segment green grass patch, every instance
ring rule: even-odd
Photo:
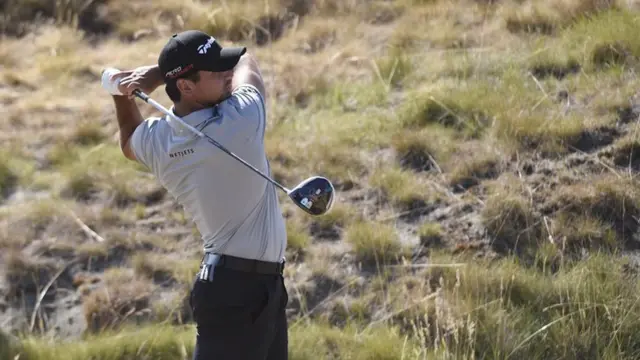
[[[472,158],[466,158],[457,165],[455,167],[450,175],[449,182],[456,190],[463,190],[479,184],[484,179],[489,179],[497,177],[501,171],[501,165],[497,156],[486,155]]]
[[[418,129],[432,123],[438,123],[457,130],[462,138],[477,137],[488,135],[498,140],[507,148],[526,150],[535,149],[543,153],[556,154],[566,153],[576,148],[586,151],[597,144],[585,143],[585,135],[611,124],[611,118],[589,117],[577,112],[566,112],[561,102],[555,100],[543,86],[532,77],[517,67],[513,67],[504,71],[499,78],[484,78],[478,81],[469,81],[412,96],[401,113],[401,122],[409,129]]]
[[[585,0],[570,0],[561,2],[553,1],[527,1],[523,3],[506,3],[501,10],[505,21],[505,25],[508,30],[515,33],[524,33],[550,35],[556,33],[582,19],[587,18],[617,7],[621,2],[613,1]]]
[[[435,267],[426,273],[436,278],[443,289],[442,297],[437,296],[433,301],[436,308],[431,315],[430,323],[450,331],[439,334],[435,331],[424,333],[426,342],[456,358],[466,358],[472,355],[495,358],[565,358],[569,359],[592,358],[612,359],[617,358],[631,359],[637,354],[640,340],[633,329],[640,325],[633,319],[639,310],[637,302],[638,282],[624,270],[628,265],[628,259],[596,254],[587,259],[562,268],[555,275],[544,275],[534,268],[523,267],[511,257],[490,263],[468,258],[455,258],[444,255],[434,257],[433,262],[439,264],[456,263],[465,265],[457,267]]]
[[[532,267],[524,267],[514,258],[488,261],[468,256],[459,257],[435,252],[430,259],[431,267],[420,271],[419,276],[407,274],[390,282],[370,283],[370,290],[384,291],[385,300],[371,302],[363,297],[360,301],[373,306],[395,306],[385,310],[385,319],[369,326],[348,322],[344,328],[332,327],[320,321],[302,321],[290,327],[290,358],[299,360],[324,359],[369,359],[510,358],[542,359],[547,358],[579,359],[588,358],[613,359],[634,359],[640,352],[640,339],[637,334],[640,316],[637,293],[640,285],[629,268],[629,259],[612,255],[595,254],[585,260],[565,265],[553,274],[545,274]],[[19,353],[21,359],[34,360],[83,359],[106,360],[125,359],[187,359],[192,356],[195,334],[194,326],[154,326],[138,328],[126,327],[117,332],[106,332],[100,335],[88,335],[81,341],[62,341],[24,337],[20,346],[11,350],[11,358]],[[353,303],[351,314],[361,307],[356,299]]]
[[[374,327],[365,331],[355,326],[348,326],[344,329],[335,328],[320,324],[314,324],[298,327],[291,333],[290,360],[326,360],[339,358],[344,359],[354,359],[363,360],[367,359],[390,360],[413,358],[418,355],[419,348],[415,341],[406,338],[395,329],[383,327]]]
[[[41,258],[36,258],[28,257],[24,254],[20,252],[10,251],[6,255],[2,269],[5,280],[9,286],[7,289],[8,294],[7,299],[11,299],[19,301],[23,298],[25,292],[34,292],[49,281],[57,269],[55,263]]]
[[[390,225],[370,222],[361,221],[352,224],[346,229],[345,236],[345,240],[353,247],[353,251],[358,261],[369,263],[383,263],[397,261],[400,257],[404,255],[404,248],[394,227]]]
[[[45,232],[49,231],[49,235],[53,237],[57,236],[61,236],[60,229],[64,229],[67,226],[72,226],[72,221],[64,211],[64,206],[70,206],[68,204],[56,199],[37,199],[39,200],[26,201],[7,207],[1,208],[0,213],[0,247],[5,250],[14,249],[20,249],[37,239]],[[52,225],[56,225],[60,228],[49,230]],[[69,235],[65,232],[64,236]]]
[[[287,250],[295,255],[305,254],[312,242],[312,239],[309,233],[307,228],[295,217],[293,218],[288,218],[286,223],[287,237]]]
[[[179,2],[160,0],[151,5],[119,0],[113,4],[114,12],[118,19],[115,25],[116,31],[120,37],[130,40],[135,39],[140,36],[139,31],[147,28],[144,24],[163,14],[175,14],[179,16],[185,28],[193,28],[201,30],[226,41],[255,41],[257,33],[263,34],[268,31],[268,24],[261,18],[276,14],[261,6],[251,6],[255,4],[245,0],[229,3],[213,5],[208,3],[190,2]]]
[[[490,191],[484,208],[481,213],[483,223],[492,239],[492,246],[501,253],[512,253],[523,255],[534,255],[542,233],[542,224],[527,193],[521,180],[511,174],[488,184]]]
[[[532,41],[531,56],[527,58],[528,66],[534,75],[540,78],[552,76],[558,79],[583,71],[591,73],[604,70],[606,71],[633,66],[638,63],[640,52],[640,40],[631,34],[636,25],[639,14],[627,9],[621,8],[604,11],[593,12],[588,18],[579,16],[560,31],[557,37],[550,41],[548,37],[540,37]],[[556,29],[555,25],[545,25],[541,23],[538,29],[551,28]]]
[[[477,185],[483,181],[497,178],[503,171],[507,164],[506,155],[501,151],[509,151],[502,148],[500,143],[491,143],[489,138],[482,141],[472,141],[459,145],[454,154],[450,156],[447,162],[441,165],[446,172],[446,176],[450,185],[457,191],[464,190]]]
[[[189,359],[193,351],[195,332],[191,327],[170,327],[158,325],[139,329],[128,328],[120,332],[108,332],[101,336],[95,335],[87,335],[86,340],[71,342],[48,341],[44,339],[27,338],[23,340],[20,348],[13,352],[19,354],[19,359],[32,360],[46,359],[53,360],[82,360],[86,359],[105,360],[168,360]]]
[[[95,114],[94,117],[90,117],[78,123],[71,136],[70,135],[70,139],[73,143],[84,146],[95,145],[102,143],[106,139],[106,135],[102,129],[103,125],[96,121]]]
[[[418,230],[418,234],[421,246],[429,247],[442,245],[444,238],[444,231],[442,227],[443,226],[436,222],[426,222],[421,225]]]
[[[181,261],[177,261],[174,268],[172,270],[172,275],[181,285],[191,287],[198,271],[201,263],[201,257],[199,256],[192,257],[194,258],[181,259]]]
[[[334,239],[339,239],[346,227],[355,222],[364,219],[354,206],[347,203],[337,202],[330,211],[321,217],[309,218],[309,230],[313,236]]]
[[[319,173],[327,177],[338,187],[351,183],[360,183],[369,171],[365,150],[379,146],[385,137],[385,131],[394,125],[385,122],[382,116],[376,115],[366,118],[353,113],[344,113],[328,110],[310,114],[308,118],[306,113],[302,112],[293,119],[280,123],[267,135],[266,142],[267,153],[272,162],[277,164],[278,172],[293,182],[298,182],[307,177],[309,173]]]
[[[583,51],[584,63],[587,70],[598,70],[621,66],[625,67],[632,66],[637,63],[640,56],[640,40],[631,33],[637,26],[638,14],[628,10],[616,10],[604,12],[579,22],[566,31],[562,43],[566,50]]]
[[[0,159],[0,193],[4,197],[8,196],[15,185],[17,181],[17,176],[14,170],[10,167],[8,159]]]
[[[104,259],[108,257],[109,253],[109,248],[108,244],[95,242],[87,242],[80,244],[75,247],[75,253],[79,261],[89,262],[93,260]]]
[[[558,248],[562,248],[570,252],[579,252],[585,249],[594,251],[603,250],[611,250],[616,248],[618,244],[617,235],[612,225],[607,223],[595,216],[585,214],[573,215],[575,214],[561,212],[555,220],[552,228],[554,240],[558,242]]]
[[[372,65],[375,77],[387,90],[401,86],[406,78],[411,74],[413,67],[410,57],[402,51],[397,50],[388,55],[375,60]]]
[[[435,93],[428,92],[411,96],[407,100],[400,111],[400,121],[405,128],[418,129],[431,124],[437,124],[473,135],[478,134],[487,124],[490,119],[485,104],[491,100],[488,94],[479,89],[451,92],[444,89]]]
[[[619,118],[624,124],[634,120],[626,117],[630,117],[632,112],[630,100],[636,93],[640,80],[627,72],[621,67],[615,67],[606,71],[590,72],[582,72],[578,75],[565,78],[559,88],[556,87],[553,80],[541,81],[549,95],[554,97],[559,104],[566,104],[569,99],[575,106],[575,111],[595,118],[600,118],[599,122],[612,124]],[[566,92],[561,95],[561,91]]]
[[[577,73],[581,70],[582,66],[580,60],[575,53],[568,52],[560,47],[555,48],[553,47],[550,48],[547,42],[540,39],[538,45],[534,46],[531,56],[527,58],[528,67],[533,75],[538,79],[544,79],[552,77],[560,80]]]
[[[438,168],[441,164],[450,160],[457,144],[455,136],[451,129],[434,124],[430,125],[418,130],[406,129],[400,129],[390,137],[390,144],[396,152],[396,159],[398,163],[403,169],[419,171],[441,171]]]
[[[574,246],[579,246],[582,242],[586,242],[585,246],[594,241],[604,249],[613,247],[621,249],[628,245],[633,245],[633,238],[638,228],[638,223],[636,219],[640,216],[640,196],[636,179],[619,178],[613,175],[607,174],[587,181],[565,186],[557,189],[546,205],[546,209],[555,211],[560,217],[560,224],[565,224],[565,231],[574,227],[575,231],[567,238],[579,243]],[[567,223],[570,219],[572,224],[569,228]]]
[[[192,358],[195,341],[195,329],[191,326],[175,326],[156,325],[137,329],[129,327],[117,333],[112,332],[99,336],[89,336],[83,341],[64,342],[31,338],[23,339],[19,349],[14,349],[11,354],[19,354],[19,358],[25,360],[38,360],[42,359],[55,360],[83,360],[87,359],[100,360],[183,360]],[[290,341],[289,358],[293,360],[326,360],[338,358],[363,360],[368,359],[389,360],[412,359],[418,356],[419,347],[416,342],[400,334],[395,328],[377,327],[365,330],[351,325],[342,330],[323,323],[301,324],[290,331]]]
[[[20,186],[28,185],[34,178],[37,173],[35,161],[19,150],[11,151],[8,149],[3,149],[0,153],[0,195],[4,198],[10,196],[12,192]]]
[[[325,109],[333,109],[339,111],[350,112],[382,107],[389,105],[388,91],[386,87],[376,81],[371,83],[367,82],[347,83],[337,82],[310,97],[311,101],[310,109],[317,111]]]
[[[108,268],[103,274],[103,283],[97,289],[85,291],[82,298],[83,311],[88,327],[87,331],[91,333],[99,333],[119,329],[125,324],[144,321],[149,318],[149,310],[152,292],[154,287],[150,280],[138,275],[134,271],[124,268]]]
[[[157,283],[169,282],[169,281],[173,280],[173,269],[175,269],[181,261],[176,260],[164,254],[149,252],[137,252],[130,260],[135,275],[144,278],[151,280]]]
[[[112,195],[117,203],[121,204],[133,201],[144,201],[149,197],[153,197],[157,187],[154,180],[140,175],[149,171],[138,163],[126,159],[117,145],[87,146],[62,145],[51,149],[50,158],[56,169],[64,176],[65,181],[60,190],[61,195],[81,199],[88,199],[98,192],[105,191]]]
[[[389,167],[381,167],[374,169],[369,179],[369,184],[376,189],[380,190],[383,200],[389,202],[393,205],[405,210],[410,210],[424,206],[426,203],[437,199],[438,195],[431,190],[427,184],[412,171],[402,169],[396,166]]]
[[[619,140],[615,145],[605,156],[611,157],[611,159],[616,166],[624,167],[630,170],[634,170],[640,168],[640,141],[636,140],[634,136]]]

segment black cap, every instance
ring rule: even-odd
[[[246,52],[246,47],[230,47],[224,48],[217,42],[215,38],[201,31],[195,30],[189,30],[173,35],[169,40],[160,53],[158,60],[158,65],[163,74],[165,82],[177,79],[200,70],[204,71],[221,72],[233,69],[239,61],[240,57]]]

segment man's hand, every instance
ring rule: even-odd
[[[110,79],[111,81],[115,81],[117,79],[121,79],[117,89],[125,96],[132,97],[133,91],[138,89],[147,94],[151,93],[158,87],[164,83],[162,75],[157,65],[151,65],[149,66],[144,66],[138,67],[132,70],[121,71],[112,75]]]
[[[120,145],[123,153],[128,159],[137,160],[132,148],[130,140],[136,129],[144,120],[136,104],[133,93],[134,90],[138,89],[146,93],[150,93],[161,84],[163,79],[157,66],[144,66],[128,71],[120,71],[115,68],[109,68],[104,70],[102,76],[102,86],[112,95],[116,110],[116,115],[120,132]],[[117,83],[117,91],[115,88]]]

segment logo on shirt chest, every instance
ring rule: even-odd
[[[171,153],[169,153],[170,158],[182,157],[190,154],[194,154],[196,152],[192,149],[190,148],[182,151],[178,151]]]

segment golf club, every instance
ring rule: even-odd
[[[292,189],[288,189],[239,157],[227,149],[209,136],[189,125],[177,116],[143,92],[139,90],[134,90],[133,94],[140,99],[149,104],[173,119],[177,121],[198,136],[206,139],[215,146],[240,162],[285,192],[299,208],[312,215],[322,215],[331,209],[335,191],[333,185],[327,178],[319,176],[313,176],[308,178]]]

